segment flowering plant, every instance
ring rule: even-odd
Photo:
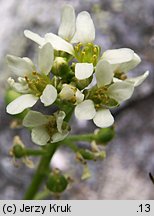
[[[17,81],[10,77],[8,81],[10,88],[6,94],[11,95],[11,101],[6,108],[7,113],[17,116],[21,112],[22,125],[30,130],[33,143],[37,144],[39,149],[27,149],[19,137],[14,139],[14,144],[11,150],[11,154],[16,158],[26,158],[31,155],[41,157],[40,162],[25,196],[25,199],[33,199],[37,197],[37,193],[42,182],[46,180],[46,192],[59,194],[66,189],[70,179],[61,173],[63,172],[57,169],[50,171],[50,162],[56,150],[63,145],[67,145],[75,152],[77,160],[84,165],[82,179],[87,179],[90,175],[87,163],[88,160],[96,160],[105,158],[105,145],[114,137],[114,118],[110,110],[119,106],[123,102],[131,97],[135,88],[145,80],[149,73],[148,71],[141,75],[133,78],[128,77],[128,72],[136,67],[141,61],[140,57],[131,49],[127,48],[112,49],[102,52],[100,46],[94,44],[95,36],[95,29],[94,24],[89,13],[85,11],[80,12],[76,18],[74,8],[67,4],[63,9],[58,34],[48,33],[43,37],[28,30],[24,32],[25,36],[38,44],[38,57],[37,66],[27,57],[22,58],[11,55],[7,55],[7,62],[10,69],[17,77]],[[89,120],[93,119],[94,124],[99,128],[92,134],[70,135],[71,127],[69,121],[74,112],[77,119],[85,120]],[[49,115],[42,114],[42,110],[38,112],[30,109],[36,104],[39,99],[45,106],[55,106],[57,110]],[[87,150],[85,146],[79,147],[77,144],[78,141],[88,141],[90,144]]]

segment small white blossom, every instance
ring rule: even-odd
[[[27,115],[25,117],[23,121],[23,125],[26,127],[32,128],[31,136],[34,143],[41,146],[45,145],[48,143],[53,143],[58,142],[64,139],[65,139],[69,132],[69,131],[66,126],[66,129],[63,129],[63,123],[65,116],[66,116],[64,112],[62,111],[59,112],[54,114],[53,118],[49,117],[51,116],[43,115],[42,113],[34,111],[29,111]],[[53,122],[54,120],[55,122],[55,123]],[[51,133],[50,131],[51,129]]]
[[[131,70],[137,66],[141,61],[140,57],[132,50],[128,48],[121,48],[119,49],[113,49],[105,51],[102,56],[102,59],[105,60],[111,64],[114,69],[114,71],[123,72],[127,72]]]
[[[70,43],[76,43],[80,42],[84,44],[89,43],[94,41],[95,37],[95,28],[93,22],[89,13],[85,11],[80,12],[77,17],[78,18],[75,18],[75,14],[73,6],[67,5],[63,8],[60,26],[58,32],[59,36],[55,35],[57,34],[49,33],[45,34],[44,38],[28,30],[25,30],[24,33],[26,37],[34,41],[40,45],[41,47],[45,42],[50,42],[55,50],[59,50],[64,51],[72,55],[74,55],[74,49],[72,44]]]
[[[84,120],[88,120],[93,119],[94,123],[99,127],[103,128],[111,126],[114,122],[114,119],[112,115],[108,109],[101,109],[97,111],[95,108],[94,104],[92,100],[84,100],[84,101],[77,105],[75,109],[75,116],[79,119]]]
[[[81,103],[82,102],[84,98],[84,94],[79,90],[75,87],[71,85],[67,84],[63,84],[63,86],[61,92],[59,93],[59,97],[63,100],[69,101],[75,104]]]
[[[23,111],[27,108],[31,107],[38,101],[39,97],[30,92],[32,91],[31,90],[26,82],[25,76],[29,79],[32,77],[34,72],[36,72],[36,68],[32,61],[30,59],[26,58],[22,58],[10,55],[7,55],[7,60],[9,68],[10,68],[15,75],[19,76],[18,79],[19,83],[15,82],[11,77],[8,81],[12,87],[16,90],[21,93],[25,93],[24,95],[20,96],[9,104],[6,109],[9,114],[17,114]],[[50,43],[46,43],[46,44],[39,48],[38,64],[39,70],[39,74],[46,75],[48,75],[50,71],[53,64],[54,58],[54,54],[53,49]],[[57,97],[57,90],[50,84],[48,84],[44,89],[40,98],[42,103],[46,106],[53,104]]]

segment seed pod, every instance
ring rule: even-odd
[[[115,134],[114,128],[112,127],[108,127],[110,128],[104,128],[100,129],[96,135],[96,141],[97,143],[106,145],[108,142],[112,140]]]
[[[79,151],[83,158],[87,160],[95,160],[95,155],[93,154],[94,153],[86,149],[80,149],[80,151]]]
[[[23,157],[25,154],[24,148],[20,145],[18,144],[16,145],[14,145],[12,149],[12,153],[16,159],[17,157],[18,159]]]
[[[47,180],[47,181],[46,185],[49,190],[55,193],[60,193],[62,192],[67,188],[68,182],[64,175],[63,175],[59,173],[52,173],[54,174],[50,174]]]

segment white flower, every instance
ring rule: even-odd
[[[102,56],[102,59],[107,61],[108,62],[113,66],[114,70],[114,71],[121,72],[127,72],[131,70],[137,66],[141,61],[140,57],[132,50],[128,48],[122,48],[118,49],[113,49],[105,51]]]
[[[112,84],[114,74],[114,70],[111,64],[105,60],[100,60],[96,66],[96,70],[95,70],[97,85],[98,88],[102,88],[108,85],[111,85],[107,88],[106,93],[107,95],[115,100],[119,103],[130,98],[134,90],[134,85],[131,83],[123,81],[121,82],[117,82]],[[102,108],[96,109],[93,100],[89,99],[82,102],[76,106],[75,110],[75,114],[77,118],[87,120],[93,119],[94,122],[97,126],[102,128],[111,126],[113,124],[114,120],[114,119],[109,109]]]
[[[85,11],[80,12],[77,17],[76,19],[74,9],[71,5],[66,5],[63,9],[62,13],[61,22],[58,33],[59,36],[56,35],[52,33],[49,33],[45,34],[44,38],[28,30],[25,30],[24,33],[26,37],[34,41],[40,45],[42,46],[45,42],[50,42],[55,50],[61,50],[66,52],[72,55],[74,55],[74,49],[72,44],[70,43],[76,43],[80,42],[83,44],[90,43],[88,42],[93,42],[95,38],[95,28],[93,22],[89,13]]]
[[[63,86],[61,92],[59,93],[59,97],[63,100],[71,101],[72,103],[77,104],[82,102],[84,98],[84,94],[82,94],[82,92],[75,87],[71,85],[67,84],[63,84]]]
[[[125,81],[121,81],[120,79],[120,82],[112,83],[114,76],[114,69],[110,63],[105,60],[100,60],[96,66],[96,70],[95,70],[97,85],[98,87],[102,87],[108,85],[110,85],[107,90],[107,95],[111,98],[115,99],[116,101],[120,103],[121,102],[128,99],[132,96],[134,90],[134,86],[133,83]]]
[[[35,71],[36,73],[36,69],[32,61],[28,58],[22,58],[10,55],[7,55],[7,60],[9,68],[10,68],[15,75],[19,76],[18,80],[19,82],[20,83],[15,82],[11,77],[8,81],[14,89],[21,93],[25,93],[24,95],[20,96],[9,104],[6,109],[9,114],[17,114],[21,112],[25,109],[31,107],[38,101],[39,97],[32,93],[31,94],[31,89],[29,88],[28,83],[26,85],[26,81],[25,77],[27,77],[30,81],[33,74]],[[39,69],[40,69],[38,74],[47,76],[49,73],[53,64],[54,58],[53,48],[52,47],[50,43],[46,43],[41,47],[39,49],[38,63]],[[41,102],[46,106],[53,104],[57,97],[57,90],[52,85],[48,83],[44,88],[43,92],[41,92],[42,94],[40,97]],[[42,85],[41,82],[40,85]]]
[[[25,117],[23,121],[23,125],[26,127],[32,128],[32,134],[31,132],[32,140],[33,142],[41,146],[45,145],[48,143],[53,143],[58,142],[64,139],[68,135],[69,131],[67,127],[64,129],[63,128],[64,119],[66,115],[65,114],[63,111],[56,113],[52,116],[43,115],[42,113],[34,111],[29,111],[27,115]]]
[[[94,104],[92,100],[85,100],[76,106],[75,111],[75,116],[79,119],[84,120],[88,120],[93,119],[94,122],[97,126],[102,128],[111,126],[114,122],[114,119],[112,115],[108,109],[103,109],[96,111]]]

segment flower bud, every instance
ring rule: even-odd
[[[98,131],[96,135],[96,142],[100,144],[107,144],[107,142],[111,141],[113,138],[115,134],[114,128],[112,127],[108,127],[110,128],[103,128]]]
[[[52,68],[52,73],[57,76],[62,76],[62,77],[67,75],[69,73],[70,69],[68,63],[65,59],[66,58],[60,57],[56,57]]]
[[[82,90],[88,86],[92,81],[92,76],[88,78],[83,80],[78,80],[77,78],[73,78],[75,79],[73,80],[76,86],[79,90]]]
[[[62,192],[67,188],[68,182],[64,175],[63,175],[59,172],[54,172],[50,174],[47,180],[47,181],[46,185],[49,190],[55,193],[60,193]]]

